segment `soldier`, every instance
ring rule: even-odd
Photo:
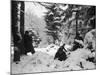
[[[24,37],[24,45],[26,52],[25,50],[25,54],[27,54],[27,52],[31,52],[32,54],[36,52],[35,51],[34,48],[32,44],[32,39],[31,32],[27,31],[26,30]]]
[[[64,48],[65,44],[63,44],[58,50],[56,54],[55,55],[54,59],[57,59],[58,57],[58,60],[62,61],[66,60],[67,57],[65,51],[67,50]]]
[[[83,40],[82,35],[81,37],[79,33],[78,33],[75,38],[74,41],[72,51],[73,51],[79,48],[83,48],[84,47],[83,44]]]

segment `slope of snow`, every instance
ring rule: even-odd
[[[15,64],[13,61],[11,65],[12,65],[12,72],[13,74],[22,73],[29,73],[42,72],[46,72],[50,71],[48,72],[55,71],[66,71],[70,70],[68,71],[77,70],[84,70],[91,69],[95,69],[96,66],[95,63],[88,61],[86,59],[91,56],[94,57],[95,54],[93,52],[93,55],[90,54],[92,54],[90,50],[86,49],[78,49],[75,51],[70,52],[69,56],[68,57],[65,61],[54,60],[54,57],[49,54],[49,52],[45,51],[46,49],[45,47],[43,52],[41,52],[41,49],[37,49],[36,53],[30,56],[23,56],[22,55],[21,60],[19,64]]]

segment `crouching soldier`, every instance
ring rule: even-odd
[[[66,60],[67,57],[65,51],[67,50],[64,48],[65,44],[63,44],[58,50],[55,55],[54,59],[58,59],[58,60],[62,61]]]
[[[32,39],[31,32],[27,31],[26,30],[24,37],[24,41],[25,53],[26,54],[29,52],[31,52],[33,55],[35,52],[34,48],[32,44]]]
[[[78,49],[79,48],[83,48],[84,47],[83,43],[84,45],[83,40],[82,35],[81,37],[79,33],[78,33],[75,38],[74,41],[72,51],[74,51]]]

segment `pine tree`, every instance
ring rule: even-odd
[[[46,8],[47,8],[48,11],[45,16],[46,26],[47,24],[46,28],[48,29],[47,34],[53,37],[54,41],[55,44],[55,40],[64,41],[65,41],[63,38],[67,38],[66,40],[70,38],[70,37],[74,35],[75,36],[77,36],[79,30],[83,31],[81,30],[86,31],[84,30],[88,28],[87,27],[89,24],[91,28],[92,25],[92,29],[94,27],[95,29],[95,8],[94,6],[80,5],[64,4],[49,3],[49,6],[46,5],[41,3],[41,5],[42,5]],[[60,6],[64,7],[67,6],[68,6],[64,11],[61,7],[60,9]],[[93,11],[92,13],[90,12]],[[78,22],[81,21],[83,22]],[[61,36],[62,38],[60,38]]]

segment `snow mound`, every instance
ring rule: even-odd
[[[38,51],[49,54],[51,56],[55,56],[55,55],[58,50],[59,47],[61,47],[54,44],[51,44],[49,45],[45,48],[35,48],[35,51]],[[71,49],[72,46],[68,45],[65,45],[65,49],[67,50]]]
[[[86,34],[84,39],[84,43],[85,47],[89,47],[91,45],[94,50],[96,49],[96,30],[94,29],[92,30],[87,33]],[[92,49],[91,48],[91,50],[92,50]]]
[[[56,44],[53,44],[49,45],[45,48],[35,48],[35,51],[39,51],[50,55],[53,56],[54,56],[57,51],[59,47],[60,46],[54,45]]]
[[[69,66],[70,71],[71,70],[75,70],[88,69],[95,69],[95,63],[88,61],[87,60],[90,56],[93,57],[94,56],[91,52],[90,50],[86,49],[78,49],[75,51],[71,52],[70,56],[68,58],[65,62],[67,62],[63,65],[65,66]]]

